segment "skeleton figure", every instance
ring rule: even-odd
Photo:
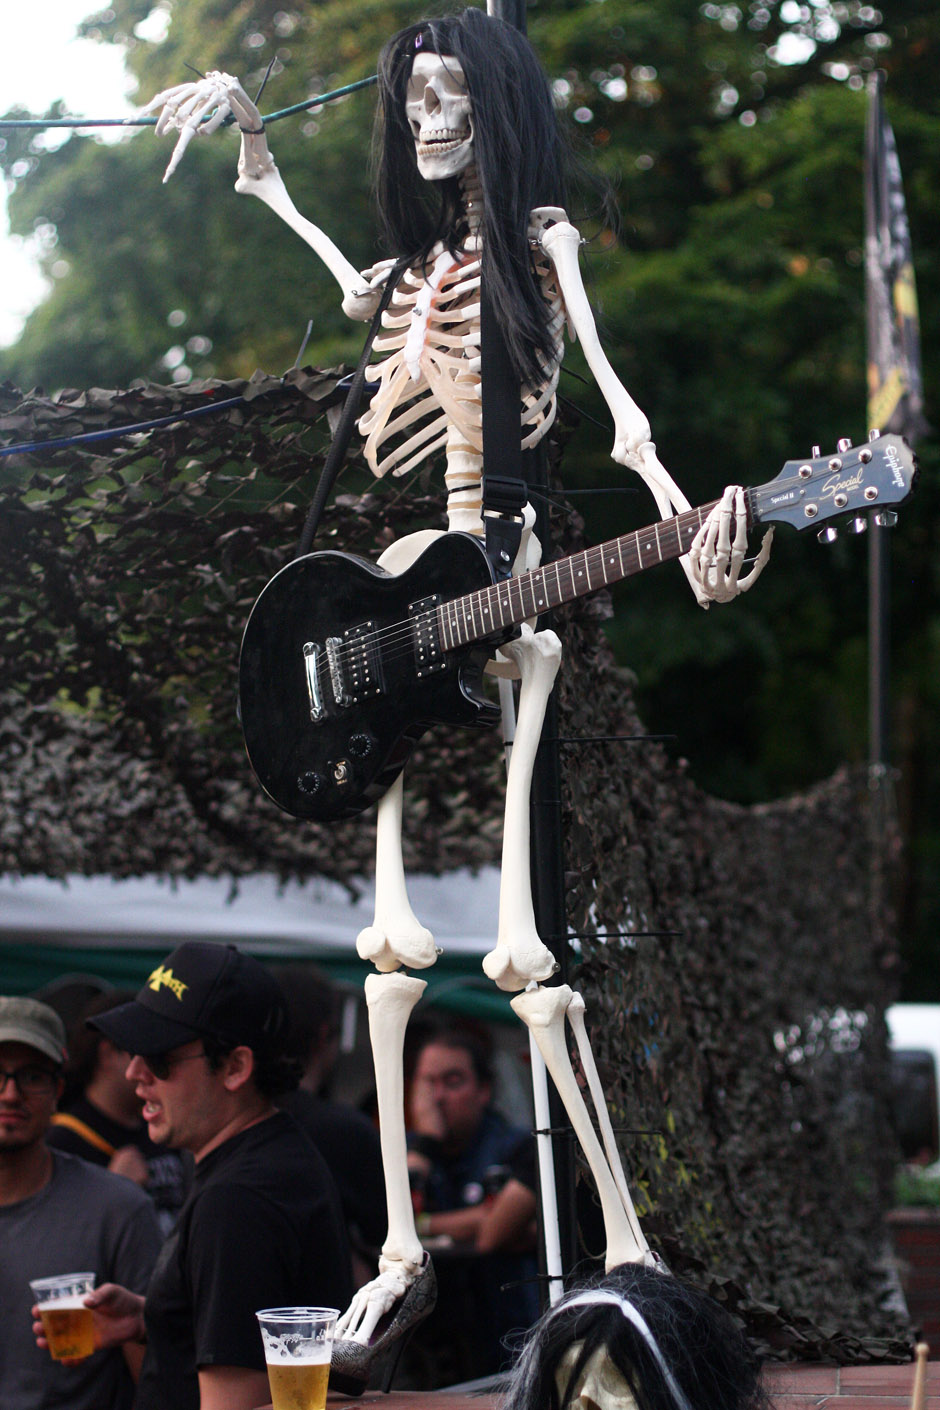
[[[379,64],[382,146],[378,193],[391,247],[412,257],[387,309],[371,375],[379,384],[360,423],[368,461],[376,476],[404,474],[433,452],[445,451],[448,529],[482,534],[480,304],[481,273],[503,321],[506,344],[523,388],[521,443],[534,446],[552,425],[564,327],[578,339],[615,422],[612,457],[644,478],[663,517],[691,507],[657,458],[647,419],[618,379],[600,344],[578,265],[579,234],[565,215],[562,152],[550,90],[532,49],[518,31],[476,9],[452,18],[423,22],[397,34],[384,48]],[[569,1114],[597,1184],[606,1225],[608,1269],[624,1263],[655,1265],[633,1209],[585,1032],[582,1000],[567,987],[540,987],[558,967],[537,933],[529,885],[528,805],[536,747],[560,658],[558,637],[523,626],[520,636],[502,648],[500,669],[521,677],[517,727],[507,782],[500,908],[496,946],[483,960],[485,973],[506,991],[521,991],[511,1004],[530,1029]],[[438,950],[409,904],[401,852],[402,785],[400,777],[379,805],[375,921],[358,936],[357,951],[379,971],[366,979],[390,1224],[376,1279],[359,1292],[342,1320],[333,1366],[357,1375],[356,1353],[381,1340],[390,1321],[416,1315],[430,1274],[415,1228],[407,1177],[401,1061],[406,1022],[426,983],[404,971],[433,965]],[[271,157],[258,110],[232,76],[211,72],[205,80],[160,93],[145,111],[161,109],[156,132],[180,131],[167,179],[194,134],[212,131],[231,112],[243,133],[236,190],[262,199],[324,260],[342,288],[344,312],[357,320],[372,317],[393,260],[359,274],[324,233],[296,211]],[[768,539],[750,575],[740,578],[746,543],[743,491],[730,486],[682,561],[700,603],[728,600],[749,587],[767,560]],[[600,1143],[571,1069],[565,1037],[566,1018],[574,1030],[601,1131]],[[391,572],[403,571],[435,534],[423,530],[391,546],[378,561]],[[515,568],[537,564],[539,546],[526,534]],[[419,196],[425,182],[439,195],[436,212]]]

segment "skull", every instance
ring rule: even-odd
[[[566,1404],[572,1410],[637,1410],[636,1399],[621,1373],[609,1358],[606,1347],[600,1345],[587,1361],[576,1384],[570,1385],[570,1379],[584,1342],[578,1341],[568,1348],[558,1365],[555,1378],[560,1404]]]
[[[440,56],[430,50],[416,54],[406,92],[406,113],[415,141],[418,171],[425,180],[441,180],[464,171],[473,161],[473,136],[470,101],[463,70],[454,58]]]

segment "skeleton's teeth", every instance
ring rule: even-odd
[[[420,138],[417,147],[418,154],[424,155],[433,152],[438,152],[455,148],[459,146],[468,139],[469,133],[462,133],[451,130],[442,130],[438,135],[432,136],[428,135]]]

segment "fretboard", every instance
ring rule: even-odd
[[[562,604],[596,592],[609,585],[687,552],[697,532],[717,501],[708,504],[523,573],[449,601],[436,609],[441,644],[445,652],[481,640]]]

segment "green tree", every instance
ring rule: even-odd
[[[672,0],[540,0],[529,9],[529,32],[549,71],[580,151],[615,183],[624,229],[616,235],[585,216],[585,263],[614,365],[650,418],[662,458],[694,502],[712,499],[725,483],[766,481],[788,457],[865,433],[862,163],[866,76],[882,66],[906,185],[921,306],[928,413],[936,403],[938,263],[933,247],[940,187],[940,111],[930,60],[940,34],[940,16],[922,0],[905,0],[882,13],[859,0],[755,0],[739,4]],[[235,134],[196,141],[170,183],[159,185],[170,147],[144,132],[116,148],[76,136],[54,152],[19,133],[3,154],[15,230],[43,230],[56,288],[2,359],[3,372],[21,385],[125,385],[132,379],[281,372],[292,363],[309,320],[315,321],[306,360],[321,365],[353,359],[362,334],[340,316],[334,283],[306,248],[267,211],[234,195]],[[695,611],[681,575],[665,568],[620,590],[611,633],[618,655],[638,673],[642,711],[652,730],[674,732],[699,781],[711,791],[747,802],[786,793],[866,754],[866,558],[863,544],[844,540],[828,551],[783,529],[759,588],[730,608]],[[87,31],[124,47],[142,99],[187,76],[187,66],[228,68],[255,90],[274,61],[262,107],[268,113],[370,74],[383,37],[424,12],[415,1],[349,6],[330,0],[287,11],[271,0],[173,0],[166,39],[153,44],[134,37],[149,0],[117,0]],[[936,744],[940,622],[935,556],[937,443],[922,443],[923,483],[893,540],[895,757],[901,771],[900,801],[910,848],[903,904],[903,937],[914,963],[911,982],[940,993],[934,938],[940,925],[940,769]],[[272,124],[270,144],[296,202],[363,266],[380,254],[370,202],[368,152],[373,99],[368,89],[321,110]],[[573,349],[562,390],[585,414],[564,461],[569,486],[636,489],[610,459],[606,407],[576,376],[585,369]],[[593,538],[652,519],[650,498],[640,491],[582,501]]]

